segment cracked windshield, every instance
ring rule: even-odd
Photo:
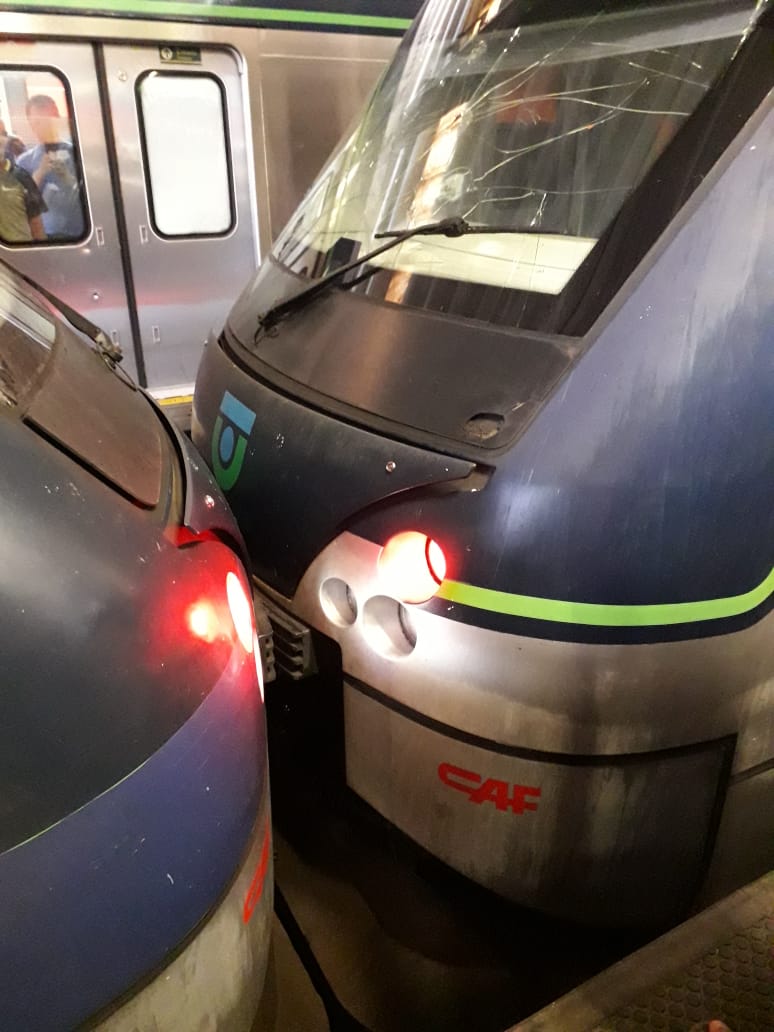
[[[396,232],[449,217],[464,217],[474,231],[457,239],[416,236],[373,260],[380,272],[356,289],[384,300],[439,310],[455,310],[455,296],[479,287],[553,298],[559,296],[636,188],[730,63],[756,6],[750,2],[595,2],[575,0],[431,0],[424,8],[372,100],[359,127],[328,164],[275,246],[274,261],[314,279],[379,244],[376,233]],[[491,300],[473,313],[491,319]]]

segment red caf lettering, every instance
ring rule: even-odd
[[[491,803],[500,811],[510,810],[516,814],[523,814],[527,811],[536,811],[538,804],[536,800],[541,796],[541,788],[514,784],[491,778],[483,779],[481,775],[446,763],[441,763],[438,768],[439,779],[447,786],[468,794],[470,801],[479,805],[483,803]]]
[[[510,801],[510,807],[514,813],[520,814],[526,811],[537,811],[538,802],[526,801],[525,796],[532,796],[538,799],[541,795],[540,787],[532,787],[514,784],[512,787],[512,795]]]
[[[482,781],[480,775],[454,766],[448,763],[441,763],[438,768],[438,774],[442,782],[449,787],[468,793],[472,791],[473,786],[478,784]]]

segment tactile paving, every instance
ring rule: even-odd
[[[703,912],[617,964],[522,1023],[511,1032],[657,1032],[699,1032],[711,1018],[721,1020],[734,1032],[774,1032],[774,871]]]
[[[774,915],[767,915],[749,927],[732,935],[681,972],[642,994],[631,1004],[623,1007],[595,1027],[594,1032],[685,1032],[693,1025],[699,1025],[710,1017],[722,1019],[734,1032],[774,1032]]]

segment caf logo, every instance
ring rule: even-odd
[[[221,403],[219,413],[215,422],[212,439],[212,464],[216,479],[221,488],[226,492],[233,487],[240,474],[246,450],[248,439],[256,418],[255,413],[226,390]]]

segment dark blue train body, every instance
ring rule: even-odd
[[[347,781],[378,812],[442,860],[510,900],[585,921],[663,924],[772,867],[774,835],[774,650],[771,644],[774,345],[774,127],[771,11],[753,3],[616,4],[579,0],[560,5],[495,5],[434,0],[424,8],[352,139],[332,160],[232,313],[220,341],[207,347],[196,389],[194,439],[211,460],[244,531],[261,596],[273,608],[280,653],[309,627],[337,642],[342,659]],[[222,401],[227,394],[255,414],[235,475],[223,479]]]
[[[0,824],[0,1028],[65,1029],[89,1021],[104,1028],[190,1026],[208,1012],[248,1028],[260,996],[268,953],[272,889],[265,723],[242,539],[215,483],[192,448],[117,369],[34,293],[10,272],[0,269],[0,431],[3,440],[0,588],[4,671],[0,726],[2,817]],[[208,971],[200,989],[188,983],[199,967]]]

